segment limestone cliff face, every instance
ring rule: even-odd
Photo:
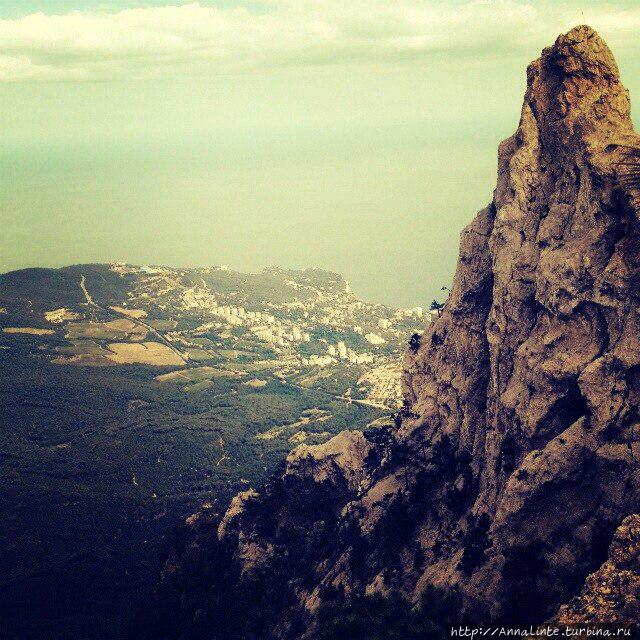
[[[494,615],[505,615],[506,592],[523,578],[522,588],[540,599],[540,607],[563,597],[577,576],[584,574],[623,516],[637,509],[639,445],[636,434],[640,356],[638,334],[638,222],[632,196],[616,189],[616,166],[623,144],[638,145],[629,117],[629,102],[610,51],[594,31],[580,26],[561,38],[528,68],[528,83],[518,131],[499,148],[499,176],[493,202],[463,233],[458,271],[450,299],[440,320],[424,337],[419,353],[408,359],[406,383],[416,417],[404,422],[400,434],[410,442],[448,437],[457,453],[471,452],[472,479],[479,485],[468,514],[489,523],[485,563],[465,578],[453,569],[453,555],[447,559],[448,583],[461,583],[470,596],[482,591]],[[525,557],[534,573],[519,577]],[[442,571],[430,569],[436,579],[442,579]]]
[[[238,496],[221,522],[203,512],[167,563],[154,607],[141,619],[139,637],[151,637],[161,629],[165,637],[312,638],[321,604],[363,594],[399,592],[414,600],[435,588],[458,596],[462,618],[526,623],[544,620],[579,590],[585,576],[603,562],[613,533],[625,516],[640,510],[640,307],[640,222],[634,194],[617,187],[626,145],[640,146],[630,120],[629,101],[610,50],[593,30],[583,25],[562,36],[529,67],[524,103],[517,133],[500,145],[498,182],[492,203],[463,231],[456,277],[441,317],[423,333],[418,350],[407,352],[404,379],[407,404],[394,431],[369,434],[346,432],[318,447],[302,447],[292,452],[281,472],[264,488]],[[234,637],[230,619],[243,621]]]
[[[551,622],[563,625],[612,624],[623,625],[637,625],[640,620],[640,516],[635,514],[625,519],[622,524],[616,531],[606,562],[595,572],[588,577],[582,592],[567,604],[562,606]]]

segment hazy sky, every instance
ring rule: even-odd
[[[224,263],[244,271],[272,264],[287,267],[318,266],[343,273],[357,292],[369,299],[400,305],[427,303],[453,275],[460,229],[489,201],[495,182],[496,145],[517,127],[527,64],[562,31],[585,21],[600,31],[615,52],[633,101],[640,93],[640,2],[546,2],[507,0],[298,0],[167,2],[158,1],[0,0],[0,271],[29,266],[112,261],[199,266]]]

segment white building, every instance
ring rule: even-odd
[[[308,361],[309,365],[318,366],[322,367],[327,366],[331,364],[336,361],[328,355],[323,356],[319,356],[314,354],[309,357]]]

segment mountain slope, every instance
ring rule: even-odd
[[[526,91],[518,131],[500,146],[498,183],[491,204],[463,231],[456,277],[443,313],[405,357],[406,405],[395,431],[368,437],[349,431],[320,446],[295,449],[280,472],[263,488],[237,496],[222,521],[200,513],[165,566],[156,598],[141,615],[134,637],[295,638],[314,636],[332,605],[374,594],[397,594],[437,610],[437,600],[455,601],[458,618],[524,623],[543,621],[578,590],[586,575],[604,561],[613,532],[625,516],[640,510],[638,409],[640,391],[639,290],[639,221],[633,195],[618,186],[626,145],[640,145],[629,118],[629,101],[610,50],[593,30],[583,25],[558,38],[528,69]]]
[[[251,484],[260,485],[296,444],[324,442],[348,426],[359,429],[386,419],[382,403],[396,403],[400,353],[414,324],[408,313],[357,299],[339,275],[317,270],[291,271],[273,268],[248,275],[221,268],[185,269],[123,265],[76,265],[59,269],[29,269],[0,275],[0,540],[0,637],[7,640],[86,638],[108,640],[119,637],[139,593],[150,590],[176,526],[205,502],[214,510],[225,508],[231,497]],[[372,345],[364,336],[374,332],[384,337],[384,344]]]

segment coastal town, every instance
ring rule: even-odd
[[[422,307],[397,309],[359,299],[341,276],[317,269],[298,271],[269,268],[255,274],[240,274],[225,267],[181,270],[167,267],[139,267],[117,264],[112,266],[113,271],[135,283],[122,307],[128,314],[145,312],[149,322],[164,329],[163,336],[193,362],[224,358],[239,368],[272,373],[284,380],[314,381],[316,385],[333,378],[331,388],[346,396],[394,409],[401,405],[400,360],[411,334],[420,332],[437,311],[424,311]],[[334,384],[340,378],[343,384]]]
[[[291,270],[272,268],[245,274],[225,267],[183,268],[108,263],[19,270],[0,275],[0,378],[7,431],[0,469],[7,495],[20,497],[1,520],[0,537],[33,527],[33,536],[12,550],[6,580],[25,580],[53,557],[79,581],[77,557],[104,558],[104,572],[110,572],[114,546],[121,567],[141,566],[149,552],[161,553],[178,525],[205,504],[218,510],[239,492],[261,486],[295,448],[326,444],[342,431],[360,431],[372,438],[393,424],[392,416],[402,404],[401,361],[412,335],[425,329],[428,318],[421,308],[397,309],[359,299],[341,276],[317,269]],[[41,506],[43,497],[51,496],[41,517],[33,518],[33,504]],[[129,583],[123,569],[116,585]]]
[[[3,306],[0,316],[2,348],[11,351],[32,345],[34,357],[62,366],[85,367],[145,367],[145,375],[165,384],[181,384],[190,392],[237,393],[241,384],[257,391],[272,383],[313,391],[346,403],[358,403],[393,412],[402,406],[401,361],[405,349],[439,313],[437,308],[426,311],[421,307],[395,308],[359,299],[342,276],[321,269],[288,270],[272,267],[253,273],[242,273],[223,266],[200,268],[180,268],[161,266],[137,266],[119,263],[107,265],[77,265],[51,273],[58,286],[37,298],[25,291],[23,300]]]

